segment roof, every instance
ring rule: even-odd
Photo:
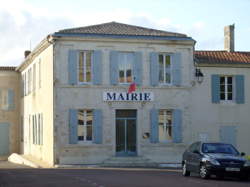
[[[195,61],[199,64],[249,64],[250,66],[250,52],[242,52],[238,51],[234,52],[222,51],[196,51],[194,52],[195,56]]]
[[[106,23],[95,25],[88,26],[84,27],[72,28],[68,29],[60,30],[54,34],[94,34],[111,35],[115,35],[134,36],[154,36],[173,37],[188,37],[184,34],[176,33],[153,29],[142,27],[131,25],[115,22],[110,22]]]
[[[0,66],[0,71],[15,71],[16,67],[12,66]]]

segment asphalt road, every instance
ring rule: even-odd
[[[30,169],[24,168],[8,169],[0,169],[0,187],[40,187],[44,186],[53,187],[76,187],[80,186],[87,187],[167,187],[215,187],[250,187],[250,181],[243,182],[236,179],[226,179],[222,180],[214,179],[205,180],[201,179],[197,176],[183,177],[179,171],[160,169],[98,169]]]

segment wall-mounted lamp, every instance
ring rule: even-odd
[[[202,83],[204,78],[204,76],[200,69],[196,69],[195,72],[195,76],[198,83]]]

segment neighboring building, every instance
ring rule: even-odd
[[[250,125],[247,119],[250,104],[247,95],[249,89],[246,83],[250,79],[248,65],[250,64],[249,53],[230,52],[194,51],[195,41],[184,34],[174,33],[112,22],[103,24],[63,30],[50,35],[39,44],[30,54],[26,53],[25,61],[15,70],[21,73],[22,97],[20,101],[20,131],[22,135],[20,139],[20,152],[42,160],[51,165],[60,164],[103,164],[122,162],[159,163],[179,163],[184,148],[196,139],[231,142],[250,155],[250,148],[244,144]],[[136,85],[136,92],[128,93],[128,88],[134,81]],[[231,58],[239,59],[238,64],[230,62]],[[233,131],[238,128],[238,135]],[[202,83],[198,78],[204,78]],[[126,158],[116,160],[120,157]],[[239,56],[244,56],[244,60]]]
[[[0,159],[3,158],[7,158],[5,157],[9,155],[9,153],[15,152],[19,152],[19,144],[20,136],[19,131],[20,125],[19,127],[20,121],[19,117],[20,109],[20,104],[19,106],[20,97],[19,93],[20,87],[20,82],[19,73],[15,71],[15,67],[0,67]]]

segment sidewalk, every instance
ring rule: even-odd
[[[29,167],[24,165],[16,164],[11,163],[7,161],[0,161],[0,170],[3,169],[23,169],[27,168],[27,169],[31,167]]]

